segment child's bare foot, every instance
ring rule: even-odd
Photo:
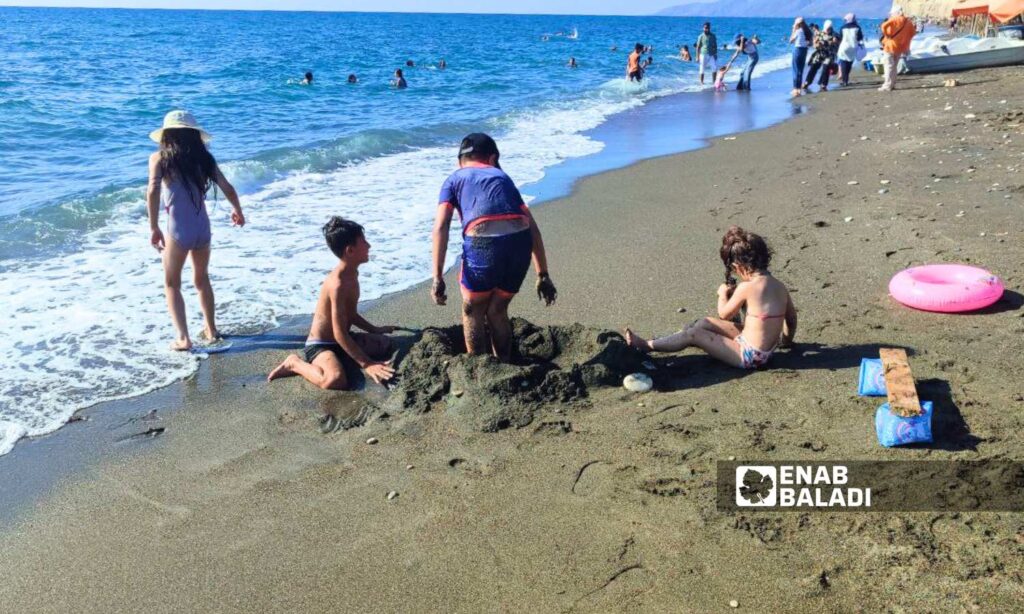
[[[631,331],[631,329],[627,328],[625,330],[625,336],[627,343],[631,346],[644,352],[648,352],[651,350],[649,342]]]
[[[281,364],[271,371],[267,378],[268,382],[281,378],[293,376],[295,375],[293,368],[297,356],[293,354],[288,356]]]
[[[182,339],[178,339],[170,344],[170,349],[174,351],[186,351],[191,350],[192,346],[192,341],[188,338],[184,338]]]

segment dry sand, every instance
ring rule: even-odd
[[[769,370],[742,374],[693,351],[657,359],[656,392],[637,396],[619,388],[591,386],[587,398],[532,407],[529,415],[494,433],[459,418],[452,389],[429,413],[376,413],[364,427],[322,436],[316,428],[318,412],[354,413],[366,401],[354,393],[320,394],[296,379],[265,385],[263,376],[285,352],[253,351],[214,357],[196,378],[178,385],[185,409],[156,420],[165,430],[145,453],[115,454],[20,515],[0,536],[0,605],[16,612],[720,611],[776,612],[833,611],[1014,611],[1024,602],[1024,515],[1007,513],[721,513],[715,509],[715,462],[732,456],[748,460],[1022,459],[1022,295],[1012,291],[982,315],[952,316],[914,312],[887,298],[887,279],[906,265],[943,261],[971,262],[993,269],[1011,289],[1024,286],[1024,130],[1024,73],[1012,68],[962,74],[960,88],[942,88],[942,76],[906,78],[898,92],[882,95],[866,85],[810,98],[814,112],[781,126],[587,179],[570,196],[537,209],[561,299],[546,310],[524,291],[513,311],[538,324],[569,324],[667,334],[712,311],[722,274],[716,246],[728,225],[738,224],[765,235],[776,252],[772,271],[792,288],[800,316],[797,350],[778,355]],[[872,420],[876,402],[855,395],[858,361],[889,345],[908,347],[923,397],[936,401],[936,445],[889,451],[877,445]],[[454,324],[459,307],[433,308],[420,288],[384,301],[369,314],[370,321],[422,327]]]

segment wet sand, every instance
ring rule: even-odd
[[[732,456],[742,460],[1022,459],[1023,369],[1020,364],[1024,270],[1024,107],[1024,75],[1014,68],[960,74],[961,87],[942,88],[942,76],[906,78],[902,90],[883,96],[867,84],[802,100],[813,112],[781,126],[716,142],[706,150],[652,160],[583,180],[569,197],[537,208],[560,301],[544,309],[527,289],[513,304],[515,313],[537,324],[571,324],[663,335],[713,311],[722,270],[716,250],[724,229],[735,223],[763,234],[775,250],[772,272],[791,287],[801,317],[796,350],[778,354],[769,370],[744,374],[694,351],[658,357],[654,392],[639,396],[615,387],[590,386],[585,398],[534,406],[529,417],[492,433],[459,418],[459,398],[451,388],[430,412],[375,412],[365,426],[324,436],[316,430],[319,412],[358,413],[366,396],[316,392],[296,378],[267,385],[262,380],[286,351],[257,349],[212,358],[197,376],[168,393],[154,420],[139,411],[139,432],[163,427],[144,450],[115,451],[17,516],[0,534],[0,601],[23,611],[597,611],[729,611],[733,599],[742,611],[1012,611],[1024,598],[1024,518],[1011,513],[722,513],[715,509],[715,462]],[[936,402],[935,445],[888,451],[877,445],[872,422],[877,401],[856,396],[857,367],[881,346],[907,347],[922,396]],[[890,301],[885,287],[892,274],[908,265],[943,261],[971,262],[994,270],[1010,289],[1000,303],[977,315],[950,316],[911,311]],[[374,323],[446,327],[457,320],[458,306],[433,307],[423,287],[383,301],[366,315]],[[369,399],[386,405],[386,396],[372,390]]]

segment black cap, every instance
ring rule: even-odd
[[[476,157],[486,158],[492,155],[499,156],[499,151],[496,143],[493,138],[484,133],[472,133],[463,138],[460,146],[459,157],[472,154]]]

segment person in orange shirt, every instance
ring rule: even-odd
[[[643,70],[640,64],[640,58],[644,49],[643,45],[638,42],[635,46],[634,51],[628,56],[627,73],[627,78],[631,81],[641,81],[643,77]]]
[[[885,71],[884,82],[878,91],[893,91],[898,70],[898,64],[900,57],[909,53],[912,39],[917,31],[913,22],[904,15],[901,7],[894,5],[890,13],[890,18],[881,25],[882,37],[882,45],[884,53]]]

